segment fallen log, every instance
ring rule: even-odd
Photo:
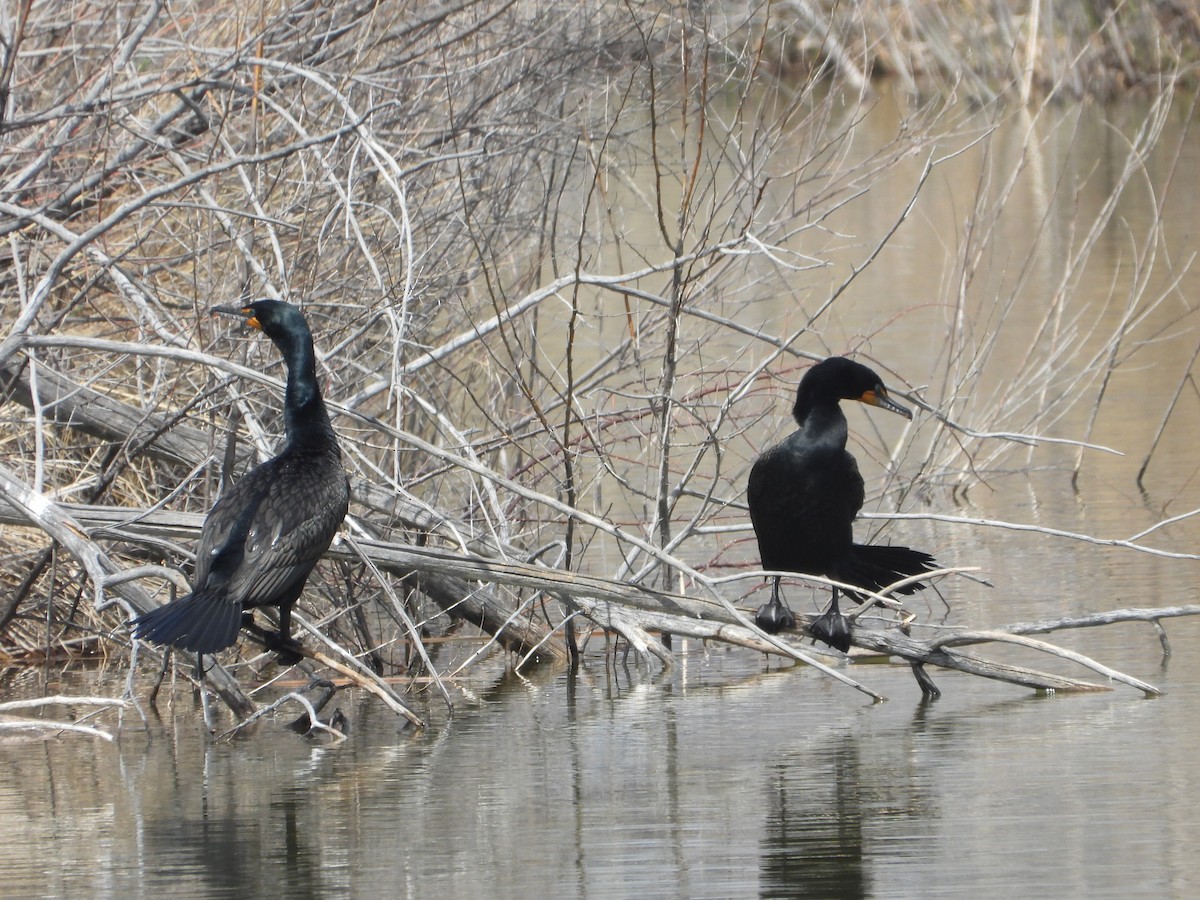
[[[355,550],[335,544],[329,555],[336,558],[355,559],[355,553],[365,553],[379,569],[399,576],[415,574],[426,580],[457,579],[467,595],[475,590],[471,583],[501,584],[564,598],[602,627],[627,635],[635,649],[666,661],[670,654],[652,635],[666,632],[702,640],[714,640],[807,662],[879,700],[884,698],[811,656],[839,657],[833,650],[803,650],[792,641],[764,634],[752,624],[746,613],[723,600],[686,595],[521,562],[507,561],[442,549],[359,538]],[[911,636],[909,627],[899,623],[885,627],[854,626],[852,645],[872,653],[898,657],[911,664],[924,692],[937,692],[923,667],[934,666],[1042,691],[1086,692],[1111,690],[1110,685],[990,660],[960,651],[959,645],[1011,642],[1027,634],[1132,621],[1155,623],[1160,619],[1200,614],[1200,606],[1115,610],[1086,617],[1011,624],[982,631],[961,630],[941,631],[926,639]],[[83,528],[129,540],[196,537],[204,517],[200,514],[64,505]],[[1083,666],[1152,696],[1161,693],[1156,687],[1048,642],[1020,639],[1027,647]],[[797,633],[802,635],[811,617],[798,615]]]
[[[566,643],[552,630],[538,626],[482,585],[501,584],[555,596],[602,626],[623,636],[638,652],[670,666],[673,656],[654,635],[658,632],[729,643],[802,661],[879,700],[879,695],[813,656],[841,656],[824,648],[803,651],[794,642],[762,633],[744,614],[712,591],[709,599],[672,593],[511,560],[519,554],[394,492],[363,481],[354,484],[354,499],[370,509],[419,532],[449,536],[465,550],[449,550],[376,539],[356,538],[354,548],[335,544],[329,556],[351,560],[364,551],[376,566],[395,575],[416,578],[419,589],[441,608],[478,626],[511,652],[557,660],[567,659]],[[1004,626],[984,632],[953,632],[926,640],[914,639],[900,627],[870,628],[856,624],[852,644],[862,649],[906,659],[926,694],[937,690],[923,666],[932,665],[1041,690],[1066,691],[1108,690],[1106,685],[985,660],[955,648],[971,643],[1012,642],[1015,636],[1134,620],[1148,621],[1157,629],[1166,653],[1170,649],[1159,619],[1199,613],[1200,608],[1177,607],[1159,610],[1117,610],[1078,620],[1048,620]],[[41,366],[33,381],[24,367],[36,363],[9,361],[0,377],[8,398],[32,407],[35,401],[58,422],[108,440],[129,440],[131,434],[152,433],[145,452],[165,462],[200,465],[212,455],[209,435],[178,421],[165,428],[154,415],[114,400]],[[62,504],[82,527],[115,537],[147,541],[197,538],[202,515]],[[1046,642],[1025,642],[1026,646],[1082,665],[1152,695],[1158,689]],[[798,616],[798,633],[804,635],[809,617]]]

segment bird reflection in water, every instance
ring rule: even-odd
[[[801,765],[787,766],[781,763],[772,774],[767,802],[768,812],[760,860],[760,896],[776,898],[860,898],[869,895],[869,881],[863,861],[864,842],[863,831],[864,813],[860,789],[860,768],[856,745],[849,739]]]

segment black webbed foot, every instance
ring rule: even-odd
[[[277,654],[277,660],[280,664],[290,666],[299,663],[303,658],[303,645],[295,639],[289,636],[284,637],[280,631],[271,631],[263,628],[256,623],[252,611],[243,612],[242,627],[260,640],[266,650]]]
[[[303,658],[303,645],[295,639],[289,636],[285,637],[279,631],[263,631],[263,638],[266,649],[277,654],[277,660],[280,664],[290,666],[298,664]]]
[[[812,621],[808,628],[809,633],[814,637],[843,652],[848,652],[851,645],[851,625],[835,606]]]
[[[759,607],[755,615],[755,621],[758,627],[768,634],[775,634],[784,629],[796,628],[796,621],[794,615],[786,605],[779,599],[775,598]]]

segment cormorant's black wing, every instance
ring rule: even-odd
[[[198,586],[212,579],[222,580],[227,598],[248,608],[276,603],[291,593],[298,593],[317,560],[328,547],[347,511],[348,486],[336,452],[317,454],[290,454],[286,452],[264,463],[229,488],[209,515],[197,554],[196,582]]]
[[[770,569],[822,574],[851,544],[851,524],[865,500],[863,482],[852,456],[844,451],[833,452],[803,446],[799,432],[759,456],[751,470],[747,495],[752,522],[758,539],[763,566]]]
[[[290,593],[298,593],[314,565],[327,548],[346,515],[349,494],[346,476],[335,454],[281,456],[272,461],[276,464],[265,494],[258,505],[246,536],[242,562],[229,585],[229,596],[240,599],[246,608],[275,603]]]

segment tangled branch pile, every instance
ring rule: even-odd
[[[266,294],[301,302],[318,336],[327,395],[336,407],[355,487],[352,535],[527,558],[575,570],[584,554],[603,556],[631,581],[669,580],[677,494],[719,447],[675,407],[677,339],[684,308],[711,309],[715,273],[740,271],[766,172],[746,171],[747,184],[718,186],[713,153],[779,138],[734,130],[709,147],[700,112],[718,92],[703,36],[669,20],[601,8],[467,2],[443,5],[362,3],[326,8],[285,3],[251,18],[226,16],[223,9],[139,4],[29,8],[13,23],[3,173],[5,340],[3,358],[10,413],[4,441],[19,484],[61,502],[203,510],[212,504],[222,474],[270,452],[279,428],[278,363],[261,347],[233,342],[204,315],[210,303]],[[10,599],[3,613],[10,649],[29,652],[81,646],[119,621],[95,621],[81,597],[76,567],[35,537],[8,530]],[[408,662],[391,603],[359,605],[365,597],[415,603],[411,582],[388,583],[362,560],[324,570],[325,628],[392,667]],[[664,220],[650,247],[639,246],[612,216],[613,193],[636,165],[631,144],[657,116],[685,128],[671,157],[659,157],[648,211]],[[515,645],[561,653],[557,614],[538,610],[531,597],[497,597],[450,577],[426,575],[419,596],[493,627],[517,609],[542,625]],[[179,545],[115,545],[147,562],[181,563]],[[692,392],[694,403],[735,378],[738,373],[714,370]],[[427,630],[446,627],[434,605],[417,611]],[[614,517],[610,476],[629,489]],[[829,113],[806,98],[796,104],[810,116]],[[230,446],[240,424],[254,446]],[[691,198],[671,197],[686,177]]]
[[[754,571],[741,493],[746,470],[774,402],[822,338],[813,334],[842,292],[799,299],[787,319],[766,324],[753,305],[767,294],[796,295],[795,280],[841,240],[827,222],[879,177],[957,126],[949,104],[916,107],[893,142],[861,158],[851,152],[855,107],[816,78],[795,84],[764,77],[777,26],[757,8],[697,18],[675,5],[479,1],[256,4],[252,10],[211,3],[79,2],[21,5],[1,22],[0,284],[5,494],[23,522],[52,500],[64,531],[4,526],[2,627],[9,656],[102,651],[113,634],[124,647],[126,613],[106,604],[121,595],[129,605],[166,599],[170,577],[147,577],[142,600],[108,580],[115,570],[148,563],[184,568],[195,520],[175,530],[134,510],[197,515],[212,506],[221,478],[272,452],[279,431],[280,364],[267,342],[243,341],[206,316],[209,305],[266,295],[301,303],[315,332],[325,388],[346,453],[355,497],[339,557],[318,569],[300,609],[334,641],[369,659],[378,672],[409,670],[417,659],[406,617],[428,638],[466,617],[521,655],[563,655],[580,610],[649,653],[666,655],[647,629],[683,630],[686,618],[639,617],[578,588],[587,575],[672,596],[700,588],[719,620],[736,621],[716,586],[721,575]],[[932,422],[916,471],[966,471],[964,443],[945,419]],[[71,533],[83,534],[87,552],[61,553]],[[364,548],[381,545],[411,555],[388,561]],[[908,480],[896,481],[890,505],[906,502]],[[877,247],[864,250],[850,281],[873,261]],[[479,559],[497,560],[495,578],[483,574]],[[953,362],[977,373],[979,356]]]

